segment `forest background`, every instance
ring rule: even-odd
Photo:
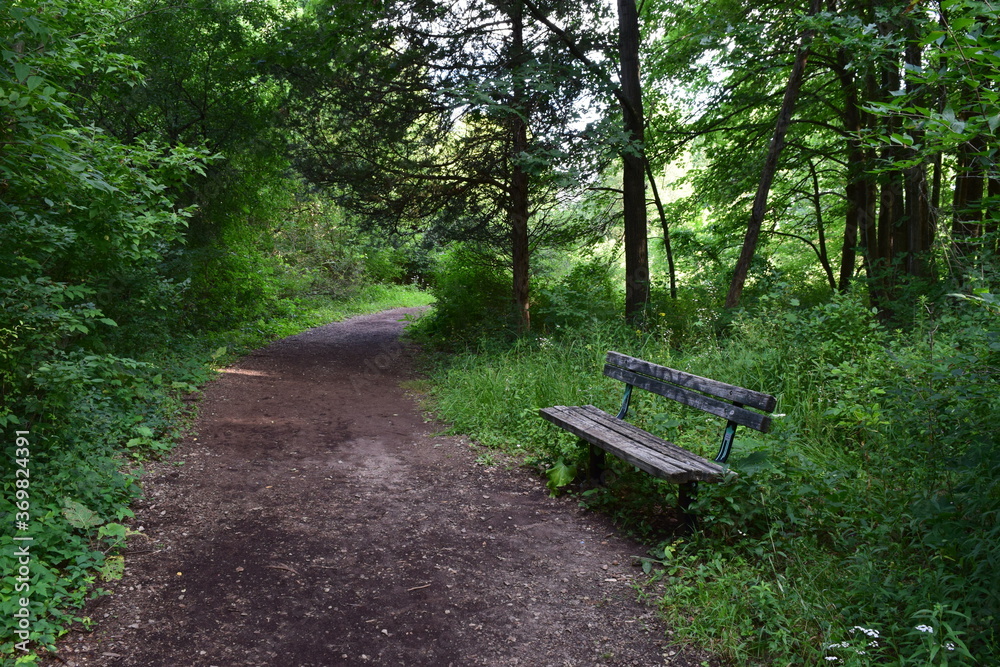
[[[2,566],[10,574],[19,501],[31,505],[30,652],[18,647],[16,578],[5,575],[0,590],[3,664],[29,664],[71,627],[90,624],[77,610],[120,575],[142,460],[167,452],[185,427],[189,396],[227,359],[276,338],[361,310],[434,302],[433,310],[410,329],[428,352],[430,405],[456,428],[546,474],[553,493],[570,492],[651,546],[641,595],[660,608],[677,642],[696,642],[736,664],[995,664],[1000,623],[999,302],[1000,198],[1000,16],[991,2],[849,0],[749,3],[737,0],[577,2],[513,0],[330,2],[326,0],[19,0],[0,9],[0,424],[4,430]],[[701,490],[701,531],[683,538],[669,532],[675,489],[621,466],[612,486],[584,492],[572,483],[586,451],[536,417],[538,408],[556,404],[616,405],[618,388],[598,378],[603,355],[609,348],[776,395],[780,417],[772,434],[739,437],[731,478]],[[708,455],[716,427],[693,414],[668,414],[645,397],[636,406],[641,426]]]

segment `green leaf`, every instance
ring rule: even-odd
[[[43,77],[35,75],[27,77],[27,86],[29,91],[33,91],[44,81]]]
[[[115,538],[116,541],[125,539],[128,532],[126,526],[118,523],[108,523],[100,528],[97,534],[101,537],[108,537]]]
[[[104,522],[97,514],[80,503],[66,498],[63,503],[64,507],[62,511],[63,516],[72,526],[82,529],[89,529],[99,525]]]
[[[746,456],[734,462],[734,467],[747,474],[751,474],[773,468],[773,466],[766,452],[762,451],[755,451],[750,453]]]
[[[34,34],[39,35],[47,34],[49,32],[47,28],[43,23],[39,21],[37,17],[31,16],[27,16],[24,20],[25,24]]]
[[[30,74],[31,70],[30,66],[22,62],[17,62],[13,65],[15,73],[15,76],[18,82],[24,82]]]
[[[124,556],[111,556],[106,558],[101,570],[100,576],[103,581],[114,581],[119,580],[123,577],[124,571]]]
[[[571,483],[576,476],[577,470],[576,465],[567,465],[561,457],[551,469],[547,470],[546,474],[548,478],[547,486],[553,494],[559,489]]]

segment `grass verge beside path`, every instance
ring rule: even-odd
[[[1000,439],[994,427],[1000,414],[1000,346],[995,315],[959,304],[905,332],[884,330],[870,309],[857,298],[846,296],[810,309],[776,301],[754,314],[739,318],[725,337],[703,336],[678,349],[668,331],[631,329],[620,324],[594,324],[543,336],[523,337],[510,344],[486,341],[475,351],[453,356],[432,373],[432,406],[443,419],[486,445],[518,454],[523,462],[549,474],[552,489],[585,467],[586,449],[536,415],[539,407],[590,403],[614,413],[621,399],[621,384],[602,377],[603,355],[610,349],[778,396],[775,429],[765,436],[741,429],[730,461],[735,473],[723,484],[701,486],[697,508],[703,529],[696,535],[679,537],[663,531],[676,489],[614,460],[619,479],[608,488],[579,493],[580,503],[609,513],[621,527],[650,545],[648,586],[641,593],[662,609],[677,641],[691,641],[740,665],[998,665],[1000,636]],[[703,455],[713,455],[722,429],[716,419],[676,410],[644,391],[632,398],[636,424]]]

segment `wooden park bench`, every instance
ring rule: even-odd
[[[626,383],[622,406],[616,417],[591,405],[572,407],[556,406],[539,410],[542,417],[577,436],[590,445],[590,476],[593,481],[604,481],[605,451],[609,452],[651,475],[680,485],[679,504],[686,514],[698,482],[719,482],[727,471],[724,466],[731,452],[736,428],[741,425],[766,433],[770,427],[770,417],[746,408],[752,408],[769,413],[773,412],[777,400],[773,396],[687,373],[612,351],[607,354],[604,375]],[[636,387],[720,417],[727,420],[719,450],[712,462],[626,422],[632,391]]]

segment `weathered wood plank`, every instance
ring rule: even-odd
[[[717,473],[721,466],[717,463],[683,448],[673,443],[662,439],[639,428],[615,417],[593,406],[589,405],[581,407],[590,419],[610,429],[615,430],[629,437],[642,445],[655,450],[672,460],[680,462],[693,469],[699,469],[712,474]]]
[[[766,433],[770,427],[770,417],[732,405],[721,400],[702,394],[609,364],[605,367],[604,374],[609,377],[657,394],[689,406]]]
[[[712,395],[725,400],[738,403],[767,412],[773,412],[776,406],[776,398],[770,395],[669,368],[616,352],[612,351],[607,354],[606,363],[667,382]]]
[[[596,423],[586,414],[585,408],[579,407],[556,406],[541,411],[542,416],[566,430],[588,441],[617,455],[619,450],[624,450],[630,454],[635,447],[629,447],[627,437],[613,430]],[[652,456],[658,452],[651,451],[649,459],[656,462],[658,471],[666,475],[684,474],[688,471],[686,467],[663,456]]]
[[[656,448],[648,445],[655,437],[592,406],[573,407],[555,406],[540,410],[542,417],[588,442],[608,451],[649,474],[674,483],[682,483],[696,481],[719,481],[726,472],[723,467],[695,455],[665,441],[660,440]]]

